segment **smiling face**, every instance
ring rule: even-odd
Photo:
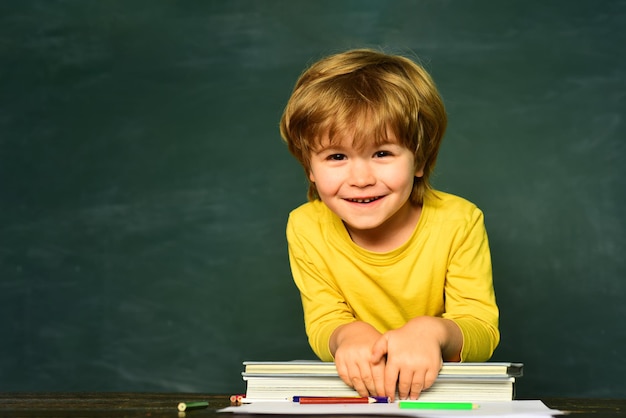
[[[347,132],[358,142],[385,139],[387,129],[393,130],[400,144],[412,151],[417,165],[424,170],[418,181],[414,182],[410,199],[414,205],[420,206],[426,192],[430,187],[429,178],[435,165],[439,148],[447,123],[447,118],[443,102],[432,79],[423,67],[404,57],[366,49],[356,49],[333,55],[316,62],[304,72],[298,80],[281,118],[280,127],[281,135],[292,153],[302,165],[307,175],[314,174],[309,160],[312,154],[320,150],[320,140],[326,135],[333,143]],[[307,198],[314,201],[320,197],[316,185],[310,182]]]
[[[356,144],[351,136],[345,134],[339,139],[330,140],[328,136],[321,138],[320,146],[311,153],[309,178],[315,185],[320,198],[330,209],[342,219],[353,240],[358,244],[367,248],[381,250],[389,250],[402,244],[411,234],[419,217],[420,208],[412,205],[409,199],[415,178],[423,176],[423,170],[416,169],[413,153],[401,144],[392,133],[388,131],[385,141],[372,141]]]

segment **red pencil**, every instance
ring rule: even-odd
[[[304,397],[300,396],[298,400],[299,404],[357,404],[380,403],[389,403],[389,397]]]

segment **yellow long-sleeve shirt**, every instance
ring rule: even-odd
[[[291,268],[294,280],[301,293],[306,330],[312,349],[321,360],[333,361],[329,346],[330,335],[338,326],[358,320],[367,322],[381,332],[399,328],[412,318],[425,315],[450,319],[460,326],[463,336],[462,361],[484,361],[490,358],[499,341],[498,312],[493,288],[490,252],[482,213],[475,205],[460,197],[437,191],[429,191],[425,197],[420,219],[410,239],[400,247],[390,252],[378,253],[363,249],[352,241],[340,218],[320,201],[309,202],[291,212],[287,226],[287,235]]]

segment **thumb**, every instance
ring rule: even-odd
[[[376,364],[384,359],[388,352],[388,344],[387,335],[383,334],[374,344],[372,347],[371,363]]]

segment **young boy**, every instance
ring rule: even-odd
[[[407,58],[364,49],[348,51],[325,58],[309,67],[297,81],[280,123],[281,134],[291,152],[301,163],[309,180],[309,201],[291,213],[286,227],[293,278],[301,293],[307,334],[313,351],[324,361],[335,361],[340,377],[362,396],[375,395],[415,399],[436,380],[443,361],[484,361],[490,358],[499,341],[498,314],[492,282],[490,254],[482,213],[476,206],[462,198],[431,189],[429,181],[447,122],[444,106],[432,79],[423,68]]]

